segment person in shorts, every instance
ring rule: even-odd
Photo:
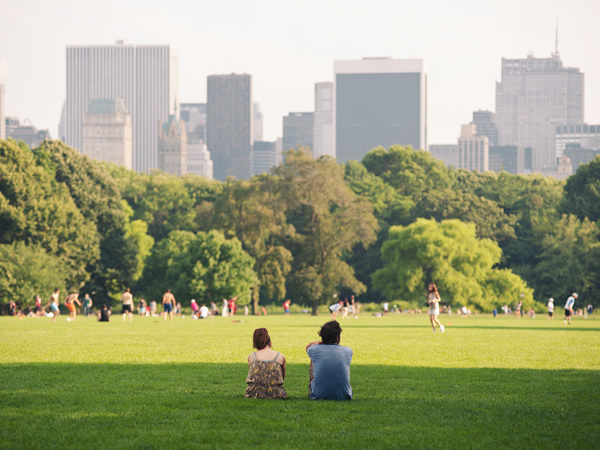
[[[433,282],[428,285],[427,304],[429,307],[429,314],[430,322],[435,333],[436,329],[436,323],[442,333],[445,331],[445,327],[441,324],[438,318],[439,314],[439,303],[441,299],[436,286]]]
[[[547,308],[548,306],[548,319],[549,321],[553,321],[554,304],[554,300],[553,298],[549,298]]]
[[[568,297],[567,301],[565,304],[565,318],[563,324],[566,324],[568,320],[569,326],[571,323],[571,317],[573,313],[573,310],[575,299],[579,298],[577,293],[573,293],[570,297]]]
[[[335,320],[339,311],[341,310],[343,302],[341,301],[338,302],[333,304],[329,306],[329,309],[332,315],[330,319]]]
[[[164,310],[163,320],[166,321],[167,315],[172,322],[173,315],[173,311],[175,306],[176,301],[174,296],[171,292],[170,289],[166,289],[165,293],[164,293],[162,302]]]
[[[121,301],[123,305],[122,309],[123,321],[129,318],[129,322],[132,322],[134,302],[133,301],[133,297],[130,291],[130,288],[127,288],[121,297]]]
[[[77,303],[81,308],[81,303],[78,299],[79,294],[77,293],[73,293],[69,295],[68,295],[65,300],[65,305],[69,311],[70,313],[70,319],[71,321],[75,321],[77,312],[75,303]]]
[[[55,289],[53,293],[50,297],[48,305],[49,306],[51,311],[50,311],[52,319],[52,321],[56,321],[57,316],[60,315],[59,304],[59,289]]]

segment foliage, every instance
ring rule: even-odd
[[[330,302],[334,293],[341,289],[348,289],[358,294],[364,292],[365,286],[355,278],[353,269],[343,258],[357,243],[366,247],[376,239],[377,224],[368,200],[359,197],[348,187],[344,180],[344,170],[331,158],[320,158],[316,161],[301,151],[289,151],[286,155],[286,163],[275,169],[274,173],[279,179],[281,193],[288,207],[288,220],[294,227],[295,233],[288,243],[294,256],[293,271],[290,283],[299,302],[313,303],[313,314],[317,312],[318,305]]]
[[[524,301],[529,305],[532,301],[532,290],[524,287],[524,283],[515,275],[506,270],[502,276],[493,273],[493,267],[500,261],[501,251],[497,244],[488,239],[477,240],[475,232],[475,226],[455,220],[450,220],[439,222],[419,218],[416,222],[406,227],[397,226],[390,229],[389,238],[382,248],[382,256],[387,265],[373,274],[374,284],[391,300],[404,300],[413,301],[419,298],[425,298],[427,284],[432,281],[437,285],[444,303],[457,304],[470,303],[483,310],[488,310],[500,303],[514,303],[511,293],[522,288],[525,295]],[[495,289],[490,294],[485,289],[487,285],[498,286],[503,283],[504,290]]]
[[[10,301],[14,301],[23,308],[35,306],[34,296],[39,294],[43,301],[47,299],[54,289],[60,289],[64,292],[67,275],[67,269],[59,258],[49,254],[41,247],[28,246],[22,242],[16,242],[11,244],[0,244],[0,294],[0,302],[5,304]]]
[[[214,230],[208,233],[200,232],[196,234],[184,231],[174,231],[156,245],[147,261],[141,285],[149,298],[158,298],[168,287],[182,304],[188,304],[192,298],[204,303],[217,302],[224,298],[238,297],[238,306],[248,304],[250,300],[250,290],[258,281],[252,269],[254,261],[242,248],[238,238],[226,239],[222,233]]]
[[[94,292],[99,301],[106,301],[111,293],[120,292],[134,281],[137,262],[135,242],[126,237],[126,217],[117,186],[105,167],[80,154],[60,141],[52,141],[46,140],[34,151],[35,157],[42,161],[50,159],[55,169],[55,177],[57,181],[65,184],[76,205],[87,221],[95,225],[100,242],[100,258],[92,263],[86,268],[91,277],[85,287],[86,292]]]
[[[40,165],[36,165],[36,157],[26,145],[10,141],[0,141],[0,243],[23,242],[28,245],[42,248],[49,254],[58,257],[66,269],[66,284],[69,289],[79,289],[90,276],[87,267],[99,258],[99,240],[94,223],[86,220],[76,205],[65,183],[56,180],[55,164],[47,154],[40,158]]]
[[[254,297],[253,308],[254,313],[258,314],[258,295],[261,288],[266,297],[278,300],[283,298],[286,293],[285,284],[287,275],[290,271],[292,256],[290,251],[282,245],[280,237],[288,235],[292,232],[286,221],[285,212],[286,206],[282,198],[276,195],[272,188],[276,183],[270,176],[255,177],[252,181],[229,179],[224,183],[220,192],[216,197],[214,206],[215,212],[213,219],[215,229],[230,230],[240,241],[243,248],[255,261],[254,270],[258,276],[258,283],[253,290]]]
[[[568,178],[564,187],[564,196],[561,207],[561,211],[574,214],[581,220],[587,217],[590,220],[596,222],[600,221],[600,155],[597,155],[591,162],[580,166],[575,174]]]

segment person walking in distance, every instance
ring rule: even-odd
[[[570,296],[569,296],[567,300],[564,309],[565,307],[565,318],[563,324],[566,324],[568,320],[569,326],[571,323],[571,317],[573,313],[573,310],[575,299],[579,298],[577,293],[574,293]]]
[[[175,306],[176,301],[174,296],[171,292],[170,289],[166,289],[165,293],[164,293],[162,302],[164,310],[164,315],[163,319],[165,322],[168,314],[170,320],[172,321],[173,315],[173,310]]]
[[[133,297],[130,291],[130,288],[127,288],[121,296],[122,308],[122,316],[124,322],[128,318],[130,323],[132,321],[133,313],[133,308],[134,304],[133,301]]]
[[[436,329],[436,324],[438,325],[442,334],[445,330],[445,328],[438,319],[439,313],[439,303],[441,299],[436,286],[434,283],[429,283],[428,288],[427,303],[429,307],[429,314],[430,322],[435,333]]]
[[[554,304],[554,300],[553,298],[549,298],[547,306],[548,308],[548,321],[553,321]]]
[[[50,307],[52,315],[52,321],[56,321],[57,316],[60,315],[59,304],[59,289],[55,289],[53,293],[51,295],[49,299],[48,306]]]

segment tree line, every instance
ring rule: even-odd
[[[548,297],[563,299],[576,290],[584,302],[599,305],[600,247],[598,224],[600,217],[600,157],[583,166],[564,183],[538,174],[479,173],[449,168],[428,153],[399,146],[372,149],[363,160],[339,164],[328,156],[314,160],[303,148],[286,152],[284,162],[269,173],[244,180],[216,181],[190,175],[178,177],[162,173],[140,174],[87,158],[59,141],[46,141],[31,150],[23,142],[0,141],[0,302],[18,301],[29,306],[35,294],[45,295],[55,289],[91,293],[98,302],[112,303],[127,286],[139,297],[158,299],[167,287],[185,306],[193,298],[202,303],[237,297],[240,305],[250,304],[256,312],[259,305],[288,298],[313,308],[353,294],[362,302],[401,301],[421,306],[427,282],[437,282],[445,303],[470,306],[485,311],[523,299],[526,307],[546,302]]]

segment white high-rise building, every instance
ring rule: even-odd
[[[72,46],[67,47],[67,92],[65,106],[65,143],[79,149],[82,143],[81,128],[84,115],[93,99],[102,98],[121,98],[131,116],[133,130],[133,170],[140,172],[148,172],[154,168],[158,168],[158,149],[159,123],[167,121],[170,114],[178,114],[178,55],[176,50],[168,45],[128,45],[119,40],[116,45]]]
[[[253,142],[263,141],[263,114],[260,110],[260,104],[254,101],[253,106],[253,121],[252,125],[253,129]]]
[[[487,136],[477,134],[477,126],[473,124],[461,125],[461,135],[458,139],[458,161],[457,168],[460,168],[475,171],[484,172],[489,170],[489,140]]]
[[[0,139],[4,140],[5,138],[6,140],[6,130],[5,107],[5,101],[4,86],[0,79]]]
[[[427,80],[422,59],[363,58],[362,60],[334,61],[335,80],[334,115],[335,143],[336,147],[335,154],[338,161],[344,163],[350,160],[361,161],[368,151],[380,146],[387,148],[396,144],[427,150]]]
[[[333,109],[334,85],[332,82],[315,83],[315,105],[313,123],[313,155],[315,159],[325,155],[335,158],[335,153]]]
[[[524,148],[528,147],[532,149],[532,162],[533,170],[538,172],[545,168],[553,168],[557,166],[557,157],[555,143],[555,131],[558,126],[567,125],[575,125],[584,123],[584,75],[577,68],[564,68],[557,51],[549,58],[535,58],[531,55],[525,59],[502,59],[502,78],[496,85],[496,119],[499,145],[513,145]]]

